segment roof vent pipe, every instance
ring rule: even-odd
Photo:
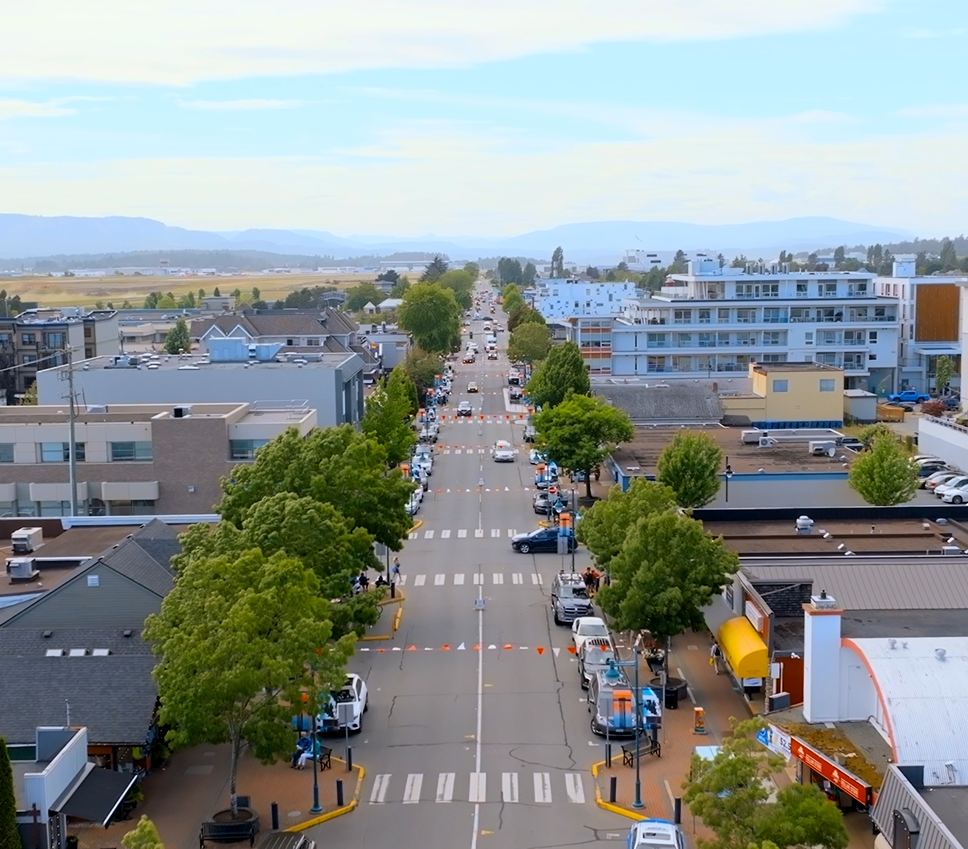
[[[936,648],[935,651],[935,655],[938,660],[943,661],[946,659],[946,650],[943,648]]]

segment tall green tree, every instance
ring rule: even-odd
[[[540,312],[529,306],[523,306],[509,315],[508,322],[508,330],[513,331],[522,324],[531,323],[546,324],[546,321]]]
[[[430,353],[443,354],[449,353],[453,345],[455,337],[459,340],[460,334],[460,308],[453,291],[435,284],[421,283],[411,287],[405,294],[402,303],[397,311],[398,324],[411,334],[418,347]]]
[[[503,257],[499,259],[497,269],[500,281],[504,284],[513,284],[518,285],[522,283],[523,273],[520,261],[516,259],[507,257]]]
[[[21,842],[16,821],[17,807],[13,773],[5,738],[0,735],[0,849],[21,849]]]
[[[415,403],[414,412],[424,400],[428,390],[434,386],[436,376],[442,373],[443,361],[440,354],[427,352],[418,348],[410,351],[401,366],[416,389],[411,401]]]
[[[476,278],[465,270],[449,270],[440,276],[436,282],[442,287],[452,291],[457,302],[463,310],[469,310],[473,305],[473,294]]]
[[[184,352],[190,351],[191,347],[189,328],[184,318],[179,318],[174,325],[169,331],[165,340],[165,349],[167,353],[175,355]]]
[[[449,265],[441,255],[435,255],[419,279],[419,283],[432,283],[437,281],[444,274],[448,271]]]
[[[395,299],[402,299],[411,286],[410,281],[406,275],[400,275],[394,283],[389,293],[389,297]]]
[[[602,397],[570,394],[561,404],[541,411],[533,417],[532,422],[538,434],[537,439],[545,444],[545,451],[549,458],[565,469],[585,472],[586,497],[591,497],[591,475],[594,468],[602,463],[620,443],[630,441],[634,435],[634,427],[625,412],[606,403]]]
[[[463,270],[471,275],[472,278],[475,282],[480,276],[480,265],[476,262],[467,262],[464,266]]]
[[[657,640],[662,642],[687,630],[700,630],[705,627],[704,609],[739,569],[739,558],[724,546],[722,539],[709,537],[699,521],[678,512],[654,512],[639,519],[630,527],[620,550],[610,561],[610,584],[597,595],[603,610],[613,617],[618,630],[650,631]]]
[[[610,569],[611,561],[621,550],[630,529],[641,519],[658,513],[675,511],[676,505],[675,493],[671,488],[644,478],[634,478],[628,490],[623,492],[620,485],[613,486],[606,499],[600,500],[584,513],[576,529],[576,538],[585,545],[601,569]]]
[[[849,485],[869,504],[880,506],[890,506],[906,503],[912,499],[918,487],[918,469],[894,436],[876,435],[866,451],[860,453],[852,462],[848,478]]]
[[[549,353],[551,346],[551,336],[549,328],[543,323],[528,322],[517,327],[510,335],[508,349],[508,355],[511,360],[525,362],[530,364],[545,358]]]
[[[835,267],[839,268],[844,263],[846,254],[845,247],[842,245],[836,248],[834,252],[834,261]]]
[[[679,431],[661,454],[657,463],[657,480],[671,488],[675,493],[680,507],[691,508],[703,506],[714,498],[720,487],[720,475],[723,470],[723,452],[716,441],[706,433]]]
[[[124,849],[163,849],[165,848],[154,822],[143,814],[136,827],[122,836],[121,843]]]
[[[550,277],[554,279],[561,279],[565,277],[564,268],[564,258],[563,249],[559,246],[554,251],[552,256]]]
[[[388,471],[386,449],[347,423],[336,428],[319,428],[305,438],[293,427],[260,449],[254,462],[234,469],[231,478],[222,479],[223,496],[216,509],[223,519],[241,528],[249,510],[265,497],[286,492],[308,497],[333,506],[356,527],[364,528],[377,541],[396,551],[400,549],[412,522],[406,511],[413,485],[396,470]]]
[[[715,757],[710,760],[694,755],[689,779],[683,784],[683,798],[694,816],[699,816],[716,837],[712,840],[700,839],[700,849],[745,849],[762,843],[762,849],[814,846],[830,849],[846,849],[849,839],[840,810],[826,798],[815,784],[793,784],[777,792],[774,801],[770,801],[772,777],[784,769],[783,759],[767,751],[756,738],[757,732],[766,726],[762,720],[756,719],[734,724],[733,734],[724,739]]]
[[[343,670],[356,642],[355,633],[333,643],[328,601],[319,597],[317,576],[309,567],[282,553],[267,558],[256,548],[236,558],[191,559],[162,604],[161,612],[147,617],[144,636],[160,659],[153,674],[159,689],[161,724],[171,728],[165,738],[175,747],[229,742],[231,755],[229,786],[233,809],[236,803],[238,764],[245,744],[266,764],[286,755],[292,749],[292,705],[300,704],[302,693],[320,687],[330,691],[342,683]]]
[[[537,277],[537,270],[533,263],[529,262],[526,263],[522,272],[522,277],[521,284],[526,287],[533,285],[535,280]]]
[[[364,282],[347,290],[346,294],[347,298],[344,304],[344,309],[349,312],[357,312],[363,309],[369,302],[375,306],[379,305],[387,296],[371,282]]]
[[[366,435],[380,443],[386,449],[388,464],[393,467],[409,457],[410,450],[417,440],[412,427],[412,421],[410,381],[402,367],[398,365],[384,384],[376,388],[365,401],[365,413],[361,423],[361,428]]]
[[[21,406],[37,406],[39,402],[38,399],[38,387],[37,380],[34,379],[23,394],[19,402]]]
[[[502,301],[502,308],[506,314],[510,315],[526,307],[527,305],[516,284],[512,283],[508,283],[503,286],[501,291]]]
[[[527,385],[527,392],[534,404],[543,408],[553,407],[561,403],[569,392],[579,395],[590,395],[591,387],[588,371],[577,344],[573,342],[567,342],[562,345],[552,348],[549,354],[535,371]]]
[[[943,394],[948,387],[954,374],[954,366],[950,357],[946,355],[939,356],[935,363],[935,385],[939,394]]]

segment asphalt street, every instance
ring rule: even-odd
[[[507,330],[498,335],[499,360],[484,358],[484,323],[470,325],[482,352],[475,364],[458,365],[451,400],[436,448],[431,487],[417,517],[424,522],[400,553],[406,602],[400,630],[393,641],[361,643],[349,669],[366,677],[370,696],[361,734],[350,738],[355,759],[367,772],[358,810],[308,831],[319,846],[403,849],[501,847],[619,846],[626,838],[631,821],[597,807],[590,766],[604,755],[601,741],[592,734],[571,645],[570,628],[553,625],[548,593],[554,573],[572,562],[556,554],[517,554],[510,549],[509,533],[535,529],[542,518],[533,512],[534,474],[521,420],[506,421]],[[498,439],[510,440],[518,451],[515,463],[493,463],[490,450]],[[473,402],[475,418],[457,423],[450,417],[462,399]],[[589,562],[582,548],[575,557],[578,570]],[[471,379],[481,387],[481,393],[465,393]],[[507,318],[499,309],[495,318],[504,325]]]

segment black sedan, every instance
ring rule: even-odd
[[[558,528],[540,528],[529,533],[515,535],[511,541],[511,546],[514,551],[526,554],[530,552],[541,552],[558,553]],[[578,548],[578,544],[573,536],[568,536],[568,553]]]

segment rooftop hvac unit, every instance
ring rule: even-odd
[[[107,406],[103,405],[87,405],[86,412],[90,414],[97,413],[104,414],[102,413],[107,413]]]
[[[185,406],[177,406],[173,408],[173,418],[187,418],[191,416],[193,406],[187,405]]]
[[[24,581],[31,580],[39,575],[39,571],[35,567],[35,559],[28,557],[17,557],[8,559],[6,564],[7,572],[12,581]]]
[[[41,528],[33,527],[27,527],[18,529],[11,534],[12,553],[17,554],[28,554],[33,552],[43,545],[43,532]]]
[[[942,555],[961,555],[962,551],[959,546],[955,545],[943,545],[942,548]]]

